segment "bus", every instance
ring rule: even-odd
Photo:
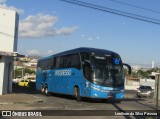
[[[82,47],[83,48],[78,48],[70,50],[42,58],[38,60],[36,75],[36,89],[42,93],[42,94],[49,95],[50,93],[54,93],[71,95],[75,97],[77,101],[81,101],[82,97],[101,99],[107,100],[109,98],[117,99],[121,99],[124,98],[124,90],[125,74],[123,65],[127,66],[128,67],[128,71],[129,75],[131,72],[131,68],[128,64],[124,64],[121,59],[120,55],[112,51],[101,49],[92,48],[88,48]]]

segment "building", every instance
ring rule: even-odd
[[[155,64],[153,60],[152,62],[152,68],[156,67],[155,66]]]
[[[15,60],[14,63],[14,71],[17,69],[21,69],[21,75],[17,77],[17,75],[15,71],[14,74],[14,78],[19,78],[21,81],[22,77],[24,79],[34,79],[35,81],[36,77],[35,73],[29,73],[25,72],[24,68],[25,69],[28,69],[32,71],[36,72],[37,63],[37,59],[33,59],[28,57],[27,58],[25,57],[23,58],[17,58],[16,62]]]
[[[10,93],[12,92],[12,81],[13,63],[14,57],[20,56],[18,55],[17,50],[18,32],[18,26],[19,18],[18,14],[14,11],[6,9],[0,8],[0,95]]]
[[[150,79],[156,80],[155,79],[156,75],[160,74],[160,73],[156,72],[151,72],[150,76],[149,74]]]

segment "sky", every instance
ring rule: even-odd
[[[18,52],[25,55],[37,55],[46,56],[57,53],[67,50],[76,48],[81,47],[90,47],[111,50],[118,53],[122,57],[123,62],[131,64],[142,64],[151,66],[153,59],[156,65],[160,66],[160,25],[146,22],[125,17],[109,13],[68,3],[64,2],[60,0],[0,0],[0,7],[15,10],[19,13],[19,22],[18,45]],[[97,5],[122,11],[156,19],[160,19],[160,0],[95,0],[79,0],[91,3]],[[149,9],[150,11],[123,4],[117,2],[122,2],[128,4]]]

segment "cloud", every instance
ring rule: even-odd
[[[54,54],[54,51],[50,50],[48,50],[46,54],[48,55],[49,53],[49,55]]]
[[[4,4],[6,1],[7,0],[0,0],[0,4]]]
[[[38,13],[38,14],[34,16],[32,15],[31,15],[20,21],[19,28],[19,35],[20,37],[24,37],[28,38],[28,37],[32,38],[49,36],[53,36],[68,35],[72,33],[77,30],[78,27],[76,26],[69,27],[55,28],[55,25],[58,20],[59,19],[55,16],[54,16],[47,14],[42,13]]]
[[[100,37],[98,36],[95,38],[100,39]]]
[[[85,35],[83,34],[80,36],[85,37]]]
[[[88,37],[88,40],[92,41],[93,39],[90,37]]]
[[[19,14],[25,13],[24,12],[24,10],[22,9],[17,8],[14,6],[8,6],[6,3],[7,0],[0,0],[0,7],[3,8],[13,10],[17,12]]]
[[[45,51],[41,51],[33,49],[34,50],[29,50],[24,53],[31,56],[35,55],[44,56],[52,55],[56,53],[52,50]]]
[[[81,34],[81,37],[83,37],[90,41],[95,40],[97,40],[101,38],[98,36],[96,37],[88,35]]]
[[[39,55],[41,53],[37,50],[30,50],[26,52],[28,53],[26,54],[31,55]]]

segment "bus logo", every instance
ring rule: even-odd
[[[113,60],[114,64],[120,64],[120,59],[118,58],[114,58]]]
[[[55,76],[71,76],[71,70],[56,70],[55,72]]]

